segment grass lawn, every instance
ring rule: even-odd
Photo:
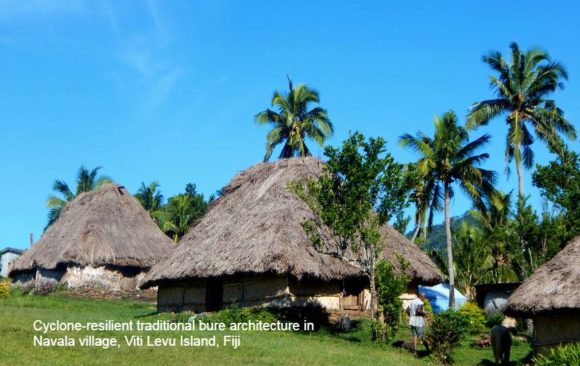
[[[41,334],[33,330],[33,322],[38,319],[43,321],[94,322],[110,320],[119,321],[137,320],[150,322],[170,318],[171,314],[155,314],[155,306],[142,302],[120,301],[98,301],[86,299],[68,298],[58,295],[42,296],[14,295],[0,302],[0,365],[222,365],[399,365],[424,365],[435,364],[431,357],[415,358],[408,351],[387,345],[372,344],[368,340],[368,322],[363,322],[361,326],[351,332],[335,335],[322,331],[306,334],[279,332],[241,332],[241,346],[236,349],[229,347],[127,347],[123,340],[123,335],[134,335],[129,332],[52,332],[49,337],[60,337],[67,335],[77,338],[90,334],[101,337],[116,337],[120,342],[122,347],[105,349],[93,347],[33,347],[33,336]],[[456,365],[477,365],[483,361],[492,359],[491,349],[473,349],[469,347],[469,339],[455,353]],[[527,343],[515,341],[512,353],[512,360],[521,360],[530,350]],[[148,332],[140,334],[155,337],[176,337],[174,332]],[[198,332],[198,336],[216,334],[221,341],[221,336],[235,332]],[[410,333],[405,327],[398,338],[410,339]]]

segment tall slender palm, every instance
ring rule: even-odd
[[[145,209],[151,214],[159,210],[162,206],[163,196],[159,189],[160,185],[155,180],[147,186],[143,181],[140,187],[135,196],[140,202]]]
[[[573,140],[577,139],[574,126],[565,118],[563,111],[557,107],[555,101],[547,98],[551,93],[564,87],[562,81],[567,79],[566,69],[559,63],[552,60],[546,51],[534,48],[522,53],[517,43],[510,43],[512,58],[510,62],[506,61],[500,51],[493,51],[482,58],[498,76],[490,76],[490,85],[496,94],[496,98],[483,101],[473,104],[469,112],[467,124],[468,128],[475,128],[487,124],[496,117],[506,115],[505,121],[508,129],[505,154],[507,166],[505,171],[509,174],[509,165],[514,159],[518,176],[518,194],[521,201],[524,197],[524,189],[522,164],[527,169],[531,168],[533,163],[533,152],[531,148],[534,138],[528,126],[534,131],[537,138],[551,146],[560,143],[560,133]]]
[[[280,144],[284,144],[279,158],[289,158],[295,156],[310,156],[310,151],[304,142],[307,137],[312,139],[322,146],[327,138],[333,135],[333,126],[328,116],[327,111],[319,106],[309,109],[311,104],[320,102],[318,92],[301,83],[293,88],[292,81],[288,78],[289,91],[285,95],[275,90],[271,103],[275,110],[267,109],[254,115],[256,122],[261,125],[270,124],[274,127],[267,135],[266,152],[263,160],[268,162],[275,147]]]
[[[47,206],[50,210],[48,216],[48,222],[45,230],[57,220],[62,210],[66,203],[72,200],[81,193],[93,190],[101,186],[106,183],[111,183],[112,179],[104,175],[98,176],[98,172],[101,168],[100,166],[90,170],[83,166],[81,166],[77,174],[76,183],[76,191],[74,192],[69,188],[68,184],[61,180],[55,180],[53,184],[53,190],[62,196],[50,195],[47,201]]]
[[[465,193],[475,201],[481,199],[484,192],[492,190],[495,173],[478,167],[488,158],[488,153],[476,154],[490,139],[489,135],[484,135],[473,141],[469,142],[469,137],[466,129],[458,125],[456,113],[449,111],[440,117],[436,117],[434,122],[435,132],[433,139],[420,132],[415,137],[407,134],[400,137],[401,146],[412,148],[421,155],[416,164],[418,169],[425,178],[434,180],[433,184],[439,186],[439,190],[443,192],[444,204],[449,283],[449,305],[452,309],[455,305],[454,289],[455,285],[453,266],[453,253],[450,218],[450,201],[454,194],[454,185],[458,185]]]

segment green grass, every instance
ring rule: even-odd
[[[154,306],[143,302],[119,301],[101,301],[68,298],[58,295],[42,297],[23,295],[14,295],[0,302],[0,365],[220,365],[402,365],[428,365],[434,363],[430,357],[416,359],[408,351],[387,345],[374,344],[368,341],[369,333],[368,322],[363,322],[352,332],[341,334],[332,334],[326,330],[309,334],[274,332],[242,332],[241,347],[236,350],[230,347],[212,348],[161,348],[124,346],[123,335],[132,335],[126,332],[96,332],[91,334],[102,337],[106,336],[118,338],[122,347],[109,349],[74,347],[70,348],[50,347],[33,347],[33,336],[39,334],[32,329],[33,320],[79,322],[114,320],[119,321],[137,320],[148,321],[173,318],[171,314],[155,314]],[[470,348],[467,341],[455,354],[456,365],[475,365],[486,359],[492,358],[490,349],[476,350]],[[513,359],[522,359],[529,351],[529,345],[517,341],[512,350]],[[170,332],[151,332],[147,335],[165,337],[176,336]],[[405,327],[398,338],[411,339],[410,334]],[[85,331],[67,335],[77,337],[90,334]],[[65,336],[66,332],[54,332],[51,336]],[[203,335],[217,334],[219,340],[224,333],[203,333]]]

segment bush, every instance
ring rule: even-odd
[[[203,318],[203,321],[228,324],[252,321],[273,322],[277,321],[277,319],[268,309],[256,307],[242,307],[236,304],[233,305],[216,313],[209,314]]]
[[[381,314],[379,321],[373,321],[373,330],[379,341],[387,341],[392,338],[399,328],[402,312],[403,303],[400,296],[406,289],[410,280],[408,276],[396,274],[391,263],[381,259],[376,266],[376,273],[375,280],[378,302],[378,307]],[[400,264],[402,268],[406,268],[409,264],[399,257]]]
[[[472,302],[467,302],[463,304],[459,310],[460,314],[465,317],[469,325],[469,332],[478,332],[484,330],[486,324],[485,313],[476,303]]]
[[[487,315],[486,314],[485,326],[489,328],[493,328],[494,326],[502,324],[503,318],[504,320],[504,316],[501,312],[497,312]]]
[[[555,366],[576,365],[580,365],[580,343],[571,344],[557,347],[550,350],[549,354],[536,357],[533,361],[536,366]]]
[[[51,280],[42,278],[38,280],[37,280],[32,291],[29,293],[33,295],[44,296],[45,296],[55,291],[59,286],[59,284],[53,280]]]
[[[453,350],[459,343],[461,339],[465,336],[469,329],[469,324],[466,318],[458,312],[451,310],[446,310],[448,311],[438,313],[434,317],[428,332],[427,339],[431,346],[434,355],[441,364],[448,364],[452,363],[451,355]]]
[[[0,299],[4,299],[8,297],[10,294],[10,281],[6,279],[1,279],[0,282]]]

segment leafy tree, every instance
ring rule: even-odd
[[[404,167],[395,161],[391,154],[386,152],[385,141],[380,137],[366,139],[360,132],[350,133],[349,139],[344,141],[340,149],[331,147],[325,148],[325,155],[328,159],[325,168],[325,173],[317,179],[310,179],[304,184],[297,183],[290,186],[317,214],[317,217],[332,230],[339,240],[340,253],[332,253],[344,259],[347,248],[355,253],[362,272],[369,278],[371,295],[370,312],[373,320],[377,320],[376,264],[381,245],[380,226],[385,224],[407,205],[406,192],[402,172]],[[317,248],[321,248],[321,237],[315,230],[319,226],[307,221],[304,225],[305,230]],[[376,339],[376,329],[373,330],[373,339]]]
[[[521,51],[516,42],[510,44],[512,58],[509,63],[499,51],[493,51],[483,57],[483,61],[499,76],[490,76],[490,84],[496,95],[495,99],[485,100],[474,104],[470,109],[467,123],[468,129],[488,124],[492,119],[504,115],[508,130],[506,141],[505,157],[508,164],[514,159],[518,176],[518,189],[519,199],[523,201],[524,193],[522,163],[525,168],[531,169],[533,162],[533,153],[531,146],[534,141],[530,127],[538,138],[550,146],[560,144],[561,140],[559,134],[563,134],[572,140],[576,140],[576,132],[574,126],[564,117],[564,113],[549,96],[558,89],[563,89],[563,80],[567,80],[567,72],[561,64],[552,60],[546,51],[535,48],[531,49],[526,52]],[[509,164],[505,171],[509,172]]]
[[[57,220],[62,210],[66,203],[71,201],[77,196],[82,193],[96,189],[106,183],[112,183],[111,178],[101,175],[99,177],[98,172],[102,167],[97,167],[91,170],[81,165],[77,174],[76,183],[76,188],[74,192],[69,188],[68,184],[61,180],[55,180],[53,184],[53,190],[62,196],[50,195],[46,204],[49,209],[48,220],[45,230]]]
[[[401,136],[400,141],[402,146],[409,147],[418,152],[421,156],[416,164],[423,177],[434,180],[433,185],[439,185],[438,191],[443,192],[449,277],[449,307],[454,309],[455,303],[454,289],[455,285],[450,214],[450,201],[454,194],[454,188],[456,184],[474,201],[480,200],[484,193],[492,191],[495,174],[491,171],[480,168],[478,166],[490,156],[486,153],[476,154],[490,139],[489,135],[484,135],[473,141],[469,142],[469,137],[466,129],[457,124],[457,118],[454,112],[450,111],[435,119],[435,134],[432,139],[421,132],[415,137],[408,134]]]
[[[159,184],[155,181],[146,186],[144,182],[142,182],[140,187],[135,196],[146,210],[152,215],[156,211],[160,210],[163,202],[163,196],[159,189]]]
[[[280,144],[284,144],[279,158],[289,158],[295,156],[309,156],[310,152],[305,141],[307,137],[312,139],[322,146],[327,138],[333,134],[333,127],[326,110],[320,107],[309,108],[311,104],[321,102],[317,91],[310,88],[304,84],[299,84],[295,88],[288,77],[289,92],[285,94],[275,91],[271,103],[275,110],[267,109],[255,115],[256,122],[261,125],[270,124],[274,128],[267,134],[266,153],[263,160],[268,162],[275,147]]]
[[[568,150],[567,146],[560,146],[556,151],[558,156],[556,160],[548,163],[548,165],[536,165],[536,170],[532,176],[534,186],[538,187],[543,197],[552,204],[558,216],[563,220],[565,233],[562,239],[566,242],[580,233],[580,158],[576,152]]]

